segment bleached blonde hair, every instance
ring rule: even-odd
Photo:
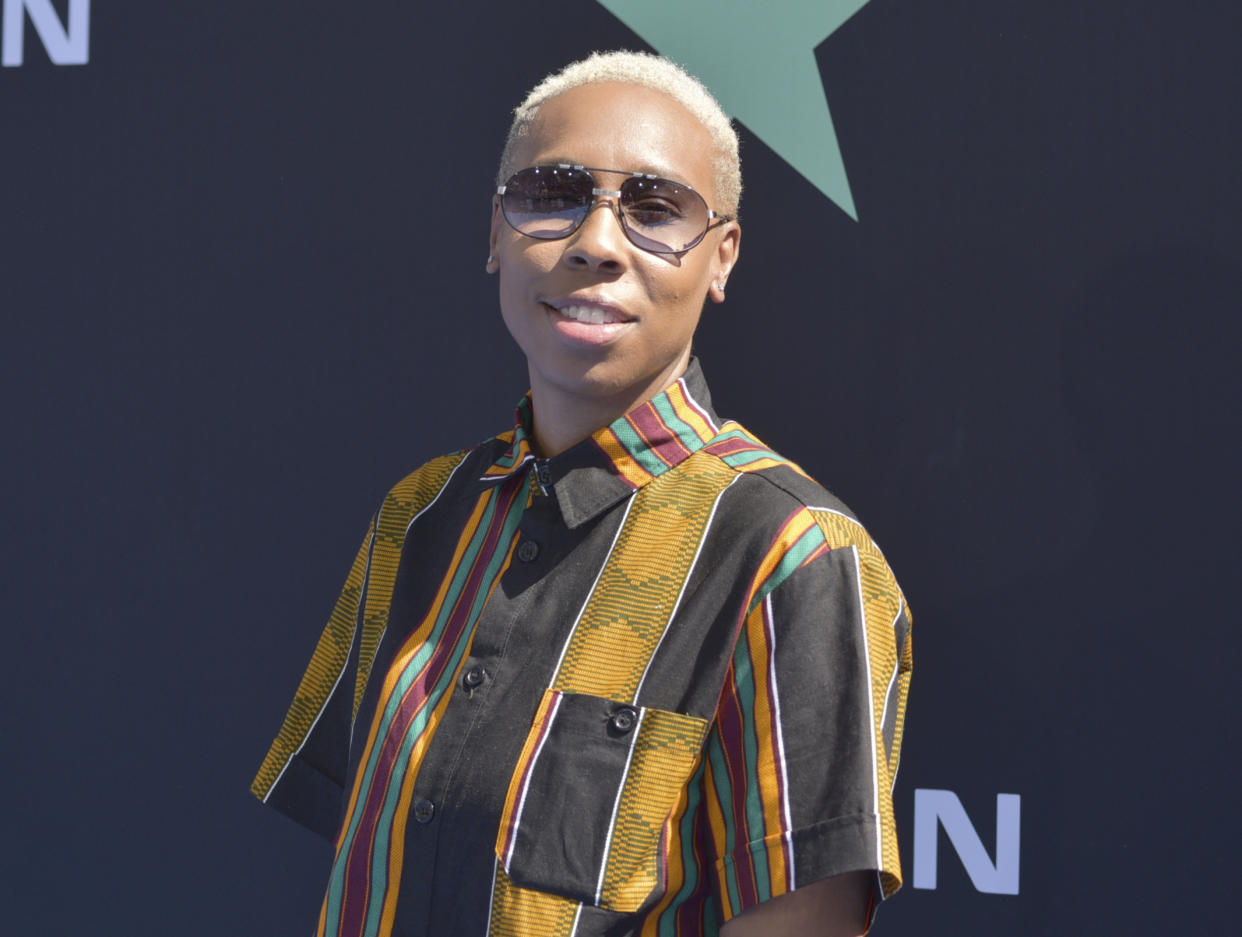
[[[742,190],[738,135],[718,102],[702,82],[668,59],[648,53],[619,50],[607,52],[597,52],[582,60],[570,64],[546,77],[533,88],[515,111],[502,154],[496,184],[502,186],[517,168],[514,164],[518,145],[529,133],[539,107],[549,99],[579,86],[603,82],[623,82],[641,85],[667,94],[694,115],[707,130],[713,142],[713,166],[718,205],[713,206],[718,212],[736,217]]]

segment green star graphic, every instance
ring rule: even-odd
[[[725,108],[856,221],[857,215],[813,49],[856,13],[869,0],[597,0],[661,54],[682,64],[707,84]]]

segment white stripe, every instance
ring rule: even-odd
[[[608,551],[594,581],[566,639],[557,663],[551,685],[555,686],[558,677],[564,660],[577,628],[604,571],[620,537],[634,503],[635,492],[631,496]]]
[[[691,394],[683,378],[679,378],[677,383],[681,385],[685,398],[690,405],[705,421],[712,429],[715,434],[719,435],[720,431],[719,427],[712,419],[705,408],[696,401]]]
[[[601,870],[598,881],[594,904],[599,907],[606,872],[611,843],[613,838],[620,801],[627,781],[637,740],[646,711],[645,707],[639,709],[638,721],[632,730],[631,742],[624,771],[617,792],[601,860]]]
[[[408,537],[410,531],[417,520],[432,507],[447,488],[457,470],[465,463],[463,458],[450,472],[444,483],[431,501],[411,519],[407,525],[404,536]],[[388,622],[387,615],[385,617],[385,623],[376,640],[376,654],[387,632]],[[351,720],[350,744],[351,750],[354,730],[354,724]],[[368,562],[367,581],[369,585],[370,559]],[[359,610],[365,617],[365,604]],[[378,533],[379,522],[377,518],[376,533]],[[382,517],[382,507],[379,515]],[[365,601],[365,592],[363,597]]]
[[[787,849],[789,869],[787,878],[791,892],[796,889],[796,878],[792,842],[793,828],[789,798],[789,782],[783,737],[783,728],[777,681],[776,660],[776,638],[771,600],[771,593],[764,600],[769,647],[769,684],[775,718],[776,729],[777,761],[779,772],[778,780],[781,786],[782,811],[785,830],[783,837],[787,844]]]
[[[583,903],[579,902],[577,908],[569,937],[574,937],[577,933],[583,907]]]
[[[664,627],[661,637],[650,655],[634,694],[633,701],[636,704],[647,675],[653,663],[675,617],[709,532],[720,502],[728,488],[740,479],[741,475],[735,474],[717,496],[714,502],[701,538],[676,600]]]
[[[830,513],[841,517],[856,525],[865,532],[870,541],[872,546],[883,556],[883,552],[878,543],[869,534],[858,519],[845,512],[835,508],[825,507],[808,506],[807,509],[814,512],[819,512]]]
[[[855,519],[848,514],[840,510],[828,507],[820,507],[807,505],[807,510],[815,512],[821,512],[834,514],[842,517],[856,524],[859,522]]]
[[[434,505],[442,494],[447,488],[457,470],[462,466],[464,459],[453,468],[434,498],[408,522],[405,532],[407,538],[415,522]],[[378,654],[378,650],[386,634],[388,625],[387,617],[385,617],[385,625],[377,637],[375,646]],[[350,745],[352,749],[354,725],[351,721]],[[371,565],[369,558],[367,573],[368,591]],[[360,607],[360,613],[365,614],[365,604]],[[378,533],[379,521],[377,518],[376,533]],[[365,603],[366,591],[362,598]],[[383,511],[381,506],[380,517],[382,516]]]
[[[484,937],[490,937],[490,927],[492,916],[494,909],[495,885],[497,877],[497,871],[499,864],[499,859],[493,855],[493,873],[488,907],[489,911],[487,928]]]
[[[514,473],[528,462],[534,459],[534,454],[528,453],[526,457],[520,462],[509,469],[503,474],[491,476],[486,475],[479,478],[479,482],[487,483],[512,477]]]
[[[865,657],[867,694],[869,721],[868,733],[870,740],[872,763],[873,813],[876,823],[877,869],[882,868],[882,834],[879,811],[878,766],[878,758],[876,746],[876,729],[870,652],[865,605],[862,586],[860,558],[857,546],[852,544],[850,549],[854,562],[857,585],[857,596]]]
[[[299,745],[286,761],[280,772],[269,788],[262,801],[266,804],[268,798],[275,790],[290,765],[305,745],[326,708],[327,702],[331,700],[344,675],[347,666],[343,665],[341,669],[331,691],[325,699],[324,705],[320,710]],[[351,639],[350,652],[352,653],[353,643]],[[348,653],[345,660],[348,664]],[[358,628],[354,627],[355,634]]]
[[[521,792],[513,820],[513,827],[510,837],[510,844],[504,859],[504,865],[506,872],[508,872],[513,852],[516,845],[518,830],[531,778],[534,772],[536,764],[543,747],[551,733],[553,721],[563,698],[558,692],[555,697],[555,704],[545,718],[543,734],[527,768]]]
[[[448,487],[452,479],[456,472],[467,460],[463,458],[450,472],[444,483],[431,501],[410,520],[405,531],[406,535],[417,520],[437,502],[439,498]],[[377,523],[377,532],[378,530],[378,521]]]

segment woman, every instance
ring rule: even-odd
[[[658,56],[611,52],[576,63],[542,81],[515,112],[493,200],[488,272],[498,276],[502,317],[527,359],[531,387],[513,429],[478,446],[431,461],[395,487],[377,515],[292,708],[253,789],[262,798],[334,840],[337,849],[320,920],[320,934],[348,935],[861,934],[877,901],[901,884],[891,798],[910,663],[908,610],[880,553],[846,508],[796,466],[714,412],[691,343],[706,300],[721,303],[740,249],[738,138],[716,102],[696,80]]]

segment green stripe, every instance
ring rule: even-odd
[[[747,610],[748,617],[762,601],[800,567],[812,553],[827,542],[819,525],[812,525],[791,547],[759,589]]]
[[[742,467],[763,459],[774,459],[781,462],[787,461],[772,451],[764,449],[757,449],[734,453],[722,456],[723,461],[735,468]]]
[[[757,853],[750,844],[767,836],[766,821],[763,810],[758,765],[758,738],[755,720],[756,687],[750,653],[750,640],[745,628],[738,642],[734,657],[735,682],[742,705],[743,719],[742,734],[747,792],[745,807],[748,849],[753,860],[758,898],[765,901],[771,894],[769,869],[766,850],[762,849]]]
[[[680,826],[681,856],[684,878],[683,885],[657,923],[658,937],[677,937],[676,920],[680,908],[698,888],[702,870],[694,851],[694,826],[702,796],[702,782],[707,767],[704,760],[689,782],[686,810]]]
[[[724,857],[732,857],[736,840],[736,830],[732,816],[732,810],[725,807],[733,803],[732,788],[718,728],[709,738],[707,754],[711,764],[715,781],[714,787],[724,819],[725,831]],[[725,864],[726,873],[725,878],[731,906],[737,909],[740,905],[740,897],[737,886],[735,865],[730,862]]]
[[[680,441],[689,451],[694,452],[702,448],[705,443],[690,425],[682,419],[666,393],[658,396],[651,401],[654,407],[662,419],[676,435]]]
[[[641,467],[654,476],[658,476],[668,469],[668,465],[655,454],[627,420],[623,418],[614,422],[611,427],[627,452]]]

